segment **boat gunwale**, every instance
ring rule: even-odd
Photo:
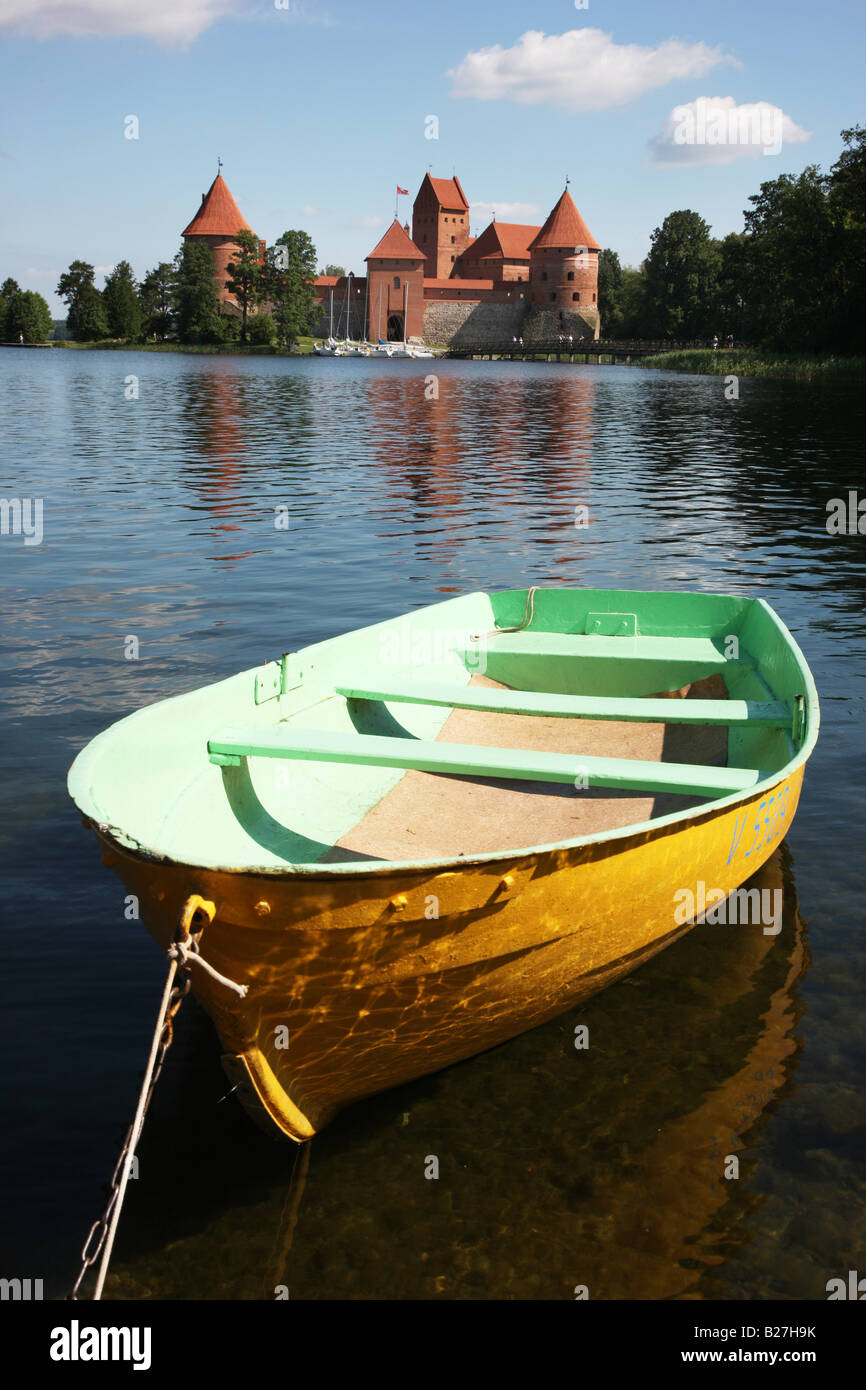
[[[807,761],[817,741],[820,724],[820,708],[817,689],[805,656],[785,623],[764,598],[754,598],[750,601],[762,607],[795,661],[804,685],[805,736],[801,747],[784,766],[749,788],[656,818],[555,842],[473,854],[413,860],[348,860],[342,863],[305,861],[277,865],[192,863],[149,850],[110,822],[102,822],[80,807],[86,820],[110,846],[153,863],[176,866],[193,872],[237,875],[272,880],[278,877],[329,880],[387,877],[396,873],[407,874],[456,871],[465,866],[491,865],[610,844],[615,853],[621,840],[654,838],[687,824],[699,823],[724,813],[737,805],[751,803],[778,784],[789,779]],[[745,598],[749,595],[715,595],[711,597]]]

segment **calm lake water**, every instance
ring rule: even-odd
[[[2,1276],[44,1278],[46,1297],[67,1292],[136,1100],[165,967],[143,926],[124,920],[124,892],[66,797],[65,774],[78,749],[107,724],[145,703],[216,680],[282,652],[464,591],[546,584],[707,590],[764,596],[803,646],[821,694],[823,727],[790,836],[760,875],[759,886],[785,886],[784,928],[776,939],[747,928],[701,928],[588,1005],[481,1057],[346,1111],[299,1156],[255,1129],[228,1091],[210,1021],[188,1001],[152,1106],[119,1233],[107,1297],[271,1299],[280,1284],[295,1298],[568,1299],[584,1284],[592,1298],[826,1299],[826,1280],[865,1267],[866,1014],[863,1007],[864,737],[866,706],[866,537],[827,535],[826,502],[865,484],[863,399],[852,390],[741,380],[739,401],[725,400],[723,381],[622,367],[299,360],[0,350],[0,496],[43,498],[43,543],[0,536],[3,886]],[[589,1024],[590,1051],[574,1051],[575,1022]],[[721,1177],[728,1152],[740,1155],[739,1180]],[[426,1156],[439,1157],[439,1181],[424,1179]],[[127,636],[139,638],[140,660],[124,659]],[[285,506],[291,526],[275,529],[275,508]],[[589,527],[573,524],[579,506],[589,507]]]

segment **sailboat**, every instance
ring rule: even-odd
[[[367,344],[354,341],[349,337],[351,325],[351,284],[354,274],[350,271],[347,280],[347,290],[345,303],[346,315],[346,337],[341,340],[334,336],[333,309],[333,287],[330,291],[330,318],[328,339],[323,343],[314,347],[314,353],[319,356],[334,357],[353,357],[369,355],[370,349]],[[339,318],[336,330],[339,332]]]

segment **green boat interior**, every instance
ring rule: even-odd
[[[262,871],[459,860],[601,836],[744,794],[807,755],[817,735],[817,695],[801,652],[772,610],[759,599],[689,593],[536,589],[464,596],[306,648],[222,682],[148,707],[113,726],[84,749],[70,772],[70,791],[82,810],[130,847],[189,864]]]

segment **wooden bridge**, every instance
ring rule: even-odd
[[[563,336],[558,338],[526,343],[519,339],[513,339],[509,342],[480,344],[464,343],[450,345],[443,355],[449,358],[483,360],[535,360],[603,363],[629,362],[636,358],[685,349],[708,348],[713,345],[705,342],[675,343],[668,341],[650,341],[642,340],[605,342],[586,339],[573,340]]]

